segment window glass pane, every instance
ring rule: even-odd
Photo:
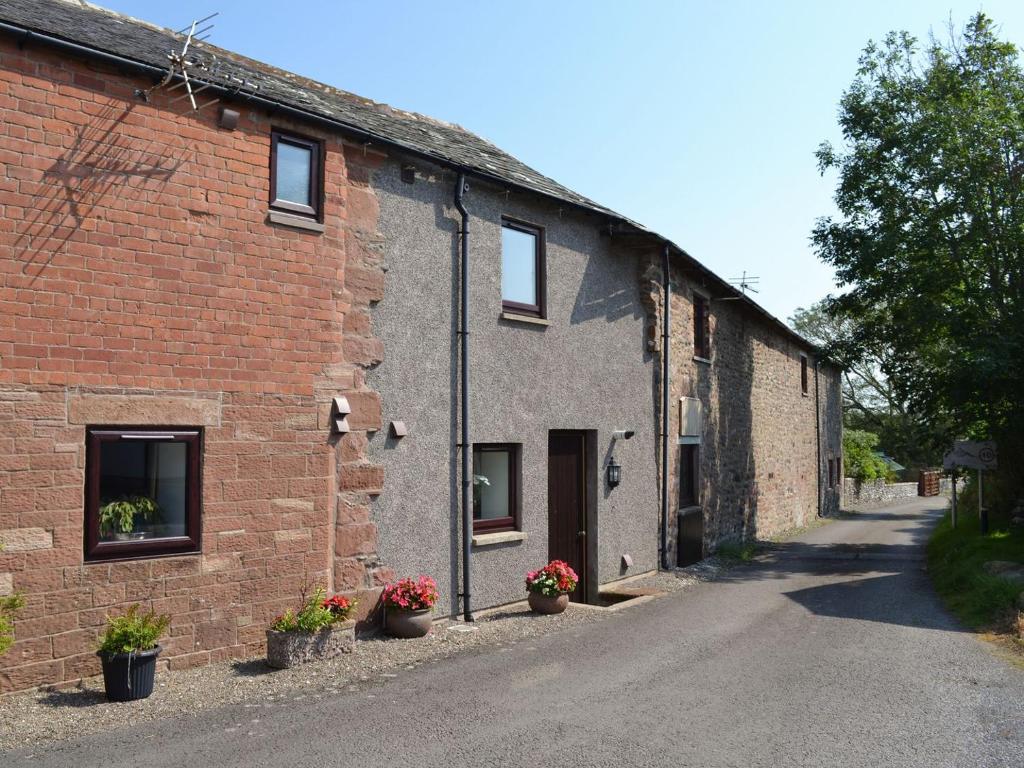
[[[310,148],[287,143],[279,139],[277,146],[276,191],[276,199],[304,205],[313,206],[310,197],[310,179],[312,160],[312,152]]]
[[[153,539],[186,536],[186,500],[187,444],[178,442],[121,441],[102,442],[100,450],[100,479],[99,538],[100,542]]]
[[[475,451],[474,456],[474,519],[488,519],[508,517],[512,516],[512,512],[509,508],[510,488],[510,472],[511,456],[509,451]]]
[[[539,304],[537,294],[537,235],[503,226],[502,235],[502,300],[537,306]]]

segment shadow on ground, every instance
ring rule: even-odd
[[[965,631],[943,609],[928,585],[925,573],[925,547],[934,525],[943,515],[942,509],[925,509],[910,512],[875,511],[844,514],[841,520],[906,523],[906,527],[894,528],[886,525],[886,535],[893,536],[898,543],[862,543],[793,541],[763,544],[759,554],[750,562],[732,567],[720,574],[716,581],[739,583],[763,580],[783,580],[809,576],[835,576],[837,582],[784,592],[787,597],[817,616],[860,620],[948,631]],[[922,589],[928,594],[923,600],[920,596]],[[918,594],[917,600],[907,597]]]
[[[41,702],[50,707],[59,708],[67,707],[76,708],[84,708],[107,703],[106,697],[102,691],[83,688],[68,689],[48,691],[40,698]]]

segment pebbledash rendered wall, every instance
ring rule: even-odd
[[[828,460],[841,458],[842,429],[839,372],[824,362],[816,374],[813,350],[776,326],[743,302],[730,298],[693,267],[674,260],[672,271],[670,374],[670,446],[669,483],[671,496],[669,538],[674,557],[677,529],[680,397],[699,398],[702,414],[699,485],[705,555],[714,551],[719,544],[768,537],[809,522],[819,514],[819,492],[823,516],[838,513],[841,497],[841,478],[829,488]],[[696,291],[710,299],[710,359],[695,358],[693,342],[693,296]],[[652,328],[660,330],[662,303],[660,263],[652,259],[645,272]],[[805,395],[801,386],[800,353],[808,355],[809,388]],[[661,336],[651,330],[649,345],[661,357]],[[821,457],[818,462],[817,430],[820,429]],[[819,425],[814,417],[817,402]]]
[[[76,679],[99,671],[94,642],[106,616],[136,601],[173,617],[163,656],[175,668],[259,652],[271,617],[296,603],[304,581],[364,596],[364,607],[373,607],[377,585],[392,575],[379,565],[368,501],[382,486],[382,471],[366,454],[366,432],[380,427],[380,399],[364,382],[364,370],[382,357],[382,345],[369,328],[369,304],[382,296],[377,207],[367,180],[382,156],[343,145],[341,138],[244,109],[236,131],[218,129],[215,109],[180,116],[157,92],[149,105],[132,96],[135,88],[149,86],[102,65],[61,58],[44,48],[17,45],[0,39],[0,313],[0,541],[0,592],[23,591],[29,603],[16,622],[16,644],[0,660],[0,691]],[[83,557],[83,492],[87,425],[151,425],[202,428],[202,552],[194,555],[87,564]],[[323,234],[271,224],[267,220],[269,145],[272,124],[325,140],[326,196]],[[352,434],[339,441],[329,435],[329,401],[346,394],[352,405]]]
[[[550,430],[589,430],[595,455],[589,457],[593,506],[591,586],[657,568],[659,501],[656,470],[657,437],[652,406],[655,400],[653,358],[644,348],[646,314],[640,289],[638,256],[613,246],[595,218],[545,203],[537,198],[473,182],[464,202],[470,213],[470,440],[474,443],[516,443],[522,451],[521,540],[472,547],[472,606],[477,609],[523,599],[525,572],[548,562],[548,435]],[[458,215],[453,205],[455,175],[421,163],[412,184],[401,181],[399,162],[388,162],[374,176],[386,264],[385,297],[372,311],[374,333],[387,340],[387,355],[368,375],[368,383],[383,395],[383,422],[404,421],[409,435],[398,441],[382,431],[370,440],[371,458],[385,468],[385,487],[373,506],[381,557],[411,574],[428,573],[438,578],[446,610],[458,611],[461,567],[458,435]],[[501,319],[501,217],[505,215],[546,228],[548,326]],[[615,460],[622,465],[622,485],[609,491],[604,476],[615,429],[635,430],[637,436],[614,445]],[[623,553],[632,556],[633,568],[623,567]]]

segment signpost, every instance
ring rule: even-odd
[[[970,469],[976,469],[978,473],[978,506],[981,532],[985,535],[988,531],[988,516],[983,504],[983,471],[988,470],[993,470],[997,468],[997,449],[995,441],[972,441],[960,440],[955,442],[953,447],[945,456],[943,460],[944,469],[951,470],[953,479],[952,518],[952,525],[956,527],[957,513],[956,490],[957,468],[962,467]]]

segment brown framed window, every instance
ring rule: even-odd
[[[828,458],[828,487],[833,488],[836,484],[835,472],[836,464],[834,458]]]
[[[271,132],[270,185],[270,206],[274,209],[322,220],[322,193],[323,157],[322,146],[319,141],[276,130]]]
[[[89,427],[86,436],[85,559],[92,560],[153,556],[198,552],[200,548],[200,476],[202,433],[200,429],[160,428]]]
[[[709,301],[703,294],[693,293],[693,318],[694,356],[704,359],[711,359],[710,338]]]
[[[473,528],[475,532],[492,532],[518,529],[519,510],[520,446],[511,444],[476,444],[473,448]]]
[[[545,298],[545,285],[546,275],[544,233],[542,228],[509,219],[502,219],[502,309],[514,313],[542,317],[546,315]]]
[[[806,355],[800,354],[800,361],[801,390],[804,395],[809,393],[808,359]]]
[[[679,498],[678,505],[680,509],[688,507],[696,506],[700,503],[699,494],[699,444],[684,444],[679,446],[680,450],[679,477]]]

